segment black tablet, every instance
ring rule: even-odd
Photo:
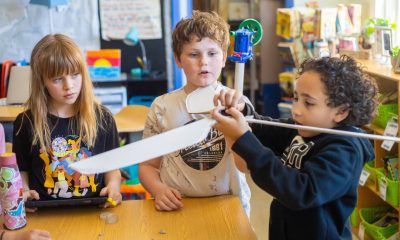
[[[54,207],[71,206],[77,206],[98,205],[103,204],[107,201],[107,197],[94,197],[92,198],[84,198],[64,199],[44,200],[29,200],[25,202],[25,207],[30,208]]]

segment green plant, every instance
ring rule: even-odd
[[[396,30],[397,26],[396,22],[392,22],[387,19],[381,18],[371,18],[367,20],[367,21],[365,29],[365,35],[368,36],[369,36],[375,32],[375,28],[379,26],[382,27],[388,27],[394,30]]]
[[[393,47],[390,51],[390,53],[392,57],[397,57],[400,51],[400,47],[398,46]]]

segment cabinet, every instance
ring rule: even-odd
[[[380,190],[384,189],[378,180],[380,174],[370,174],[369,178],[363,186],[359,186],[358,195],[357,210],[381,206],[387,206],[389,211],[393,211],[400,218],[400,211],[399,202],[393,201],[389,199],[384,200],[380,195]],[[399,102],[400,90],[400,74],[393,73],[390,65],[381,65],[371,60],[358,60],[365,68],[366,72],[376,79],[381,93],[387,93],[396,90]],[[392,155],[400,156],[400,148],[398,147],[399,143],[395,143],[395,144],[389,153],[381,147],[382,141],[378,140],[374,140],[375,160],[371,166],[374,169],[384,168],[384,164],[382,160],[385,156]],[[384,129],[373,124],[366,125],[366,129],[371,132],[376,134],[383,135]],[[357,221],[355,225],[353,225],[353,231],[356,235],[359,231],[360,214],[356,214]],[[400,190],[398,182],[393,181],[395,185],[393,189],[397,192],[395,197],[399,198],[399,194]],[[365,231],[365,239],[373,239]],[[400,169],[400,164],[397,160],[397,168]],[[400,231],[399,227],[397,227],[397,231]]]
[[[127,104],[132,97],[137,96],[158,96],[163,94],[167,92],[168,85],[166,77],[138,77],[125,74],[121,74],[121,78],[117,79],[110,79],[94,80],[93,83],[95,88],[95,92],[101,92],[102,94],[100,98],[107,99],[115,99],[115,94],[113,89],[117,90],[121,90],[121,87],[126,89],[126,95],[122,94],[123,98],[120,104],[115,104],[115,102],[109,106],[112,108],[109,110],[116,112],[121,109],[117,109],[115,105],[123,106]],[[109,98],[103,94],[108,92],[110,93]],[[104,103],[106,107],[108,103]]]

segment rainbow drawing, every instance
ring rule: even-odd
[[[90,75],[92,79],[107,78],[119,78],[121,74],[121,49],[101,49],[99,50],[88,50],[86,53],[86,59]]]

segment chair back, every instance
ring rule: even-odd
[[[143,131],[148,112],[149,112],[149,108],[145,106],[139,105],[128,105],[122,109],[117,113],[114,116],[118,128],[118,132],[138,132]]]

